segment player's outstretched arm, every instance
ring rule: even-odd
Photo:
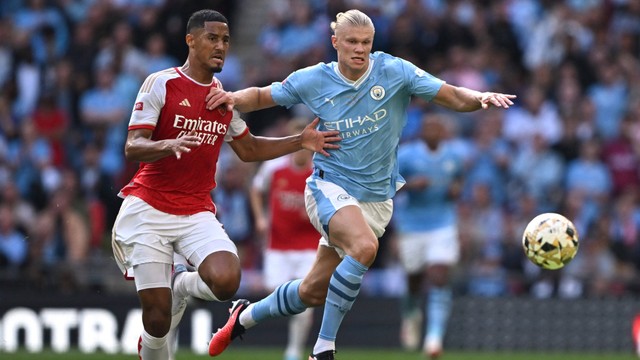
[[[212,87],[205,99],[207,103],[207,108],[210,110],[217,108],[219,106],[226,106],[228,110],[234,108],[241,112],[249,112],[267,108],[277,105],[273,100],[271,96],[271,89],[270,85],[265,87],[252,87],[234,92],[227,92],[221,89]]]
[[[153,162],[168,156],[174,155],[179,160],[182,154],[190,152],[192,148],[200,146],[201,142],[193,130],[184,136],[176,139],[171,139],[155,141],[151,140],[152,130],[144,129],[129,130],[125,146],[125,156],[128,161],[149,162]]]
[[[432,101],[437,104],[458,112],[466,112],[475,111],[481,109],[486,109],[492,106],[508,109],[513,103],[511,99],[515,99],[516,95],[488,92],[481,92],[462,87],[453,86],[448,84],[443,84],[438,93]]]
[[[255,136],[251,133],[239,139],[233,141],[229,143],[240,159],[247,162],[268,160],[303,149],[307,149],[321,154],[325,156],[330,156],[327,150],[334,149],[338,149],[339,145],[334,143],[341,140],[338,131],[320,131],[315,129],[320,119],[316,118],[299,134],[285,137],[267,137]]]

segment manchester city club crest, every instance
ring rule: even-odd
[[[370,91],[370,96],[375,100],[381,100],[385,95],[385,90],[382,86],[378,85],[376,85],[372,87]]]

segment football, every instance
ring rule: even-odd
[[[522,238],[522,242],[526,256],[535,264],[545,269],[553,270],[562,268],[574,258],[578,250],[578,234],[575,227],[572,222],[562,215],[555,213],[543,213],[532,219],[527,225]]]

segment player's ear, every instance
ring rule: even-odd
[[[333,48],[337,50],[337,39],[335,35],[332,35],[331,37],[331,41]]]
[[[195,39],[193,35],[189,33],[185,36],[185,40],[189,48],[193,47],[194,45]]]

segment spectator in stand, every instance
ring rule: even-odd
[[[145,64],[146,64],[144,72],[150,74],[161,70],[179,65],[177,60],[166,53],[166,42],[164,36],[160,33],[152,33],[147,39],[145,44],[146,56]]]
[[[8,154],[7,158],[11,166],[14,171],[16,183],[20,190],[20,194],[29,201],[35,204],[36,208],[42,208],[47,199],[47,195],[57,187],[60,181],[59,170],[52,166],[52,152],[50,143],[45,139],[39,136],[36,131],[34,125],[30,120],[21,125],[20,130],[20,137],[12,140],[9,144]]]
[[[622,120],[619,134],[616,138],[605,143],[602,153],[602,158],[611,175],[612,185],[612,196],[618,196],[629,189],[640,190],[640,176],[639,172],[640,166],[640,153],[637,152],[640,144],[636,143],[635,133],[640,123],[640,119],[636,118],[630,112]]]
[[[508,211],[505,211],[505,228],[502,246],[503,251],[501,261],[502,266],[507,273],[508,285],[508,294],[515,295],[525,294],[527,290],[526,285],[526,280],[524,272],[526,264],[530,261],[526,257],[522,247],[522,237],[525,229],[529,222],[536,216],[540,214],[537,203],[535,198],[529,194],[524,193],[513,203],[509,204]]]
[[[38,105],[33,114],[32,119],[38,136],[46,139],[49,143],[52,151],[51,158],[52,165],[58,167],[63,167],[67,165],[67,159],[65,145],[65,137],[69,130],[69,121],[68,116],[56,103],[54,95],[51,91],[42,95],[39,100]]]
[[[12,45],[13,30],[12,25],[9,19],[3,18],[0,15],[0,89],[5,88],[11,79],[13,66],[13,49]]]
[[[523,61],[527,68],[532,69],[551,65],[556,66],[561,63],[570,49],[568,47],[572,44],[585,52],[593,42],[593,34],[589,29],[584,27],[582,23],[572,16],[571,9],[563,2],[554,2],[546,12],[542,13],[542,17],[533,28],[531,32],[527,34],[530,38],[525,48],[524,57]]]
[[[98,48],[95,39],[97,35],[96,30],[96,25],[88,20],[77,23],[73,31],[73,36],[71,45],[68,54],[68,58],[71,63],[73,71],[73,89],[79,92],[83,92],[90,88],[92,81],[92,77],[95,59]]]
[[[612,239],[611,247],[614,254],[621,269],[628,274],[637,274],[640,269],[640,208],[637,204],[638,198],[637,192],[627,191],[616,200],[611,219],[611,224],[610,231]]]
[[[601,146],[599,140],[593,139],[583,142],[580,148],[580,156],[576,159],[567,164],[565,179],[565,189],[567,193],[577,193],[581,196],[583,203],[583,208],[588,219],[594,219],[600,215],[602,211],[606,211],[606,204],[612,192],[612,183],[610,171],[601,159]]]
[[[508,171],[511,159],[511,149],[505,139],[500,136],[502,124],[502,115],[498,112],[490,111],[482,114],[479,124],[482,125],[475,126],[473,138],[469,139],[470,150],[468,150],[469,158],[466,159],[465,184],[464,196],[468,198],[475,184],[481,182],[487,184],[491,193],[492,198],[499,204],[504,204],[507,199],[507,190]]]
[[[587,296],[600,298],[611,294],[622,295],[625,289],[624,276],[611,249],[614,244],[611,232],[611,215],[603,214],[592,223],[586,233],[579,233],[582,240],[580,244],[580,256],[576,256],[563,271],[563,279],[562,284],[567,288],[571,287],[572,297]]]
[[[83,135],[84,141],[93,141],[103,148],[101,159],[103,169],[114,177],[124,168],[124,159],[122,152],[123,141],[121,135],[126,125],[125,116],[133,106],[131,99],[119,89],[116,83],[116,74],[114,69],[108,67],[96,72],[97,82],[95,87],[83,93],[79,103],[81,120],[85,131]]]
[[[628,101],[628,85],[614,56],[610,55],[607,60],[596,65],[597,82],[587,89],[587,94],[595,106],[595,125],[597,133],[604,139],[607,140],[617,137],[620,133],[620,123],[624,115]]]
[[[550,148],[559,155],[563,159],[564,163],[567,163],[574,160],[579,157],[579,150],[581,143],[591,137],[591,134],[585,135],[581,128],[581,121],[578,116],[577,111],[569,113],[562,116],[563,128],[563,134],[559,141]]]
[[[536,131],[533,135],[531,147],[518,149],[515,153],[509,167],[510,185],[510,195],[512,201],[523,193],[531,194],[539,205],[539,211],[552,211],[557,208],[561,200],[563,192],[563,182],[565,174],[565,165],[561,157],[556,153],[550,149],[544,135]],[[544,129],[540,132],[545,133]]]
[[[102,153],[102,149],[96,144],[91,142],[86,144],[81,151],[82,161],[77,171],[79,175],[79,190],[84,201],[90,225],[91,237],[90,241],[92,249],[99,249],[103,244],[104,239],[108,239],[121,202],[118,197],[113,196],[113,189],[117,188],[112,176],[103,169],[100,162]]]
[[[9,273],[17,278],[19,269],[24,265],[27,258],[28,250],[28,245],[26,236],[18,230],[14,213],[10,207],[6,204],[0,202],[0,269],[9,270]]]
[[[136,78],[140,81],[148,75],[146,72],[146,60],[143,52],[134,45],[132,35],[133,29],[130,23],[125,20],[121,20],[114,25],[112,31],[112,36],[107,39],[107,45],[100,49],[95,60],[95,69],[104,69],[107,67],[112,67],[128,75]]]
[[[283,14],[282,23],[274,27],[265,29],[260,36],[260,45],[266,55],[276,61],[286,62],[291,69],[308,66],[324,60],[327,56],[325,44],[317,41],[318,35],[323,33],[326,28],[328,21],[323,17],[315,17],[307,0],[289,0],[286,10]]]
[[[12,17],[17,31],[22,32],[29,38],[35,61],[40,65],[45,65],[50,62],[54,62],[65,54],[69,45],[69,30],[63,14],[56,7],[48,5],[46,0],[27,0],[26,6],[21,9]]]
[[[517,147],[519,151],[531,146],[535,135],[542,136],[546,144],[550,146],[559,141],[562,135],[562,125],[556,108],[553,102],[546,98],[544,89],[536,86],[531,86],[526,89],[520,106],[515,107],[512,111],[505,113],[503,125],[503,135],[513,146]]]
[[[79,104],[82,123],[87,128],[100,140],[100,135],[104,136],[104,132],[110,128],[116,127],[122,123],[125,119],[125,114],[130,110],[127,106],[121,95],[117,90],[115,82],[117,74],[114,68],[106,67],[95,72],[96,79],[96,83],[94,87],[83,93]]]
[[[83,267],[86,263],[89,248],[90,232],[85,215],[87,210],[80,204],[81,200],[77,194],[78,185],[72,172],[65,172],[63,184],[51,195],[48,206],[39,214],[36,226],[30,229],[30,236],[33,240],[31,251],[32,274],[37,282],[41,282],[45,285],[50,282],[52,285],[59,284],[63,291],[70,291],[75,289],[79,286],[77,276],[83,276]]]
[[[558,111],[559,115],[564,117],[575,113],[580,104],[583,96],[582,89],[576,74],[574,73],[577,71],[576,67],[568,63],[563,65],[560,71],[560,77],[555,84],[554,89],[556,99],[557,97]]]
[[[24,234],[27,234],[28,230],[32,227],[35,222],[36,216],[36,212],[32,204],[24,199],[20,194],[17,186],[14,181],[9,180],[0,188],[0,203],[10,208],[15,218],[15,223],[18,230]]]
[[[44,78],[43,77],[38,64],[34,61],[33,51],[27,43],[28,39],[24,38],[25,34],[21,34],[21,36],[17,36],[15,41],[16,45],[14,63],[14,77],[16,98],[13,102],[11,108],[12,115],[19,121],[24,117],[31,115],[36,106],[40,92],[41,84]]]
[[[487,91],[489,87],[483,75],[474,65],[476,65],[468,59],[477,57],[471,49],[458,45],[453,45],[448,49],[446,59],[448,66],[440,75],[442,79],[448,83],[455,84],[469,88],[477,89],[479,91]],[[473,128],[476,127],[477,114],[471,113],[460,113],[455,115],[457,121],[459,125],[462,135],[467,136],[473,132]]]

